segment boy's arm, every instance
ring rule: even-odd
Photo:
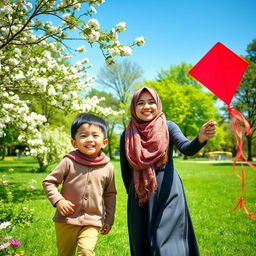
[[[110,225],[110,227],[112,226],[114,221],[114,217],[116,205],[116,198],[117,190],[116,192],[113,166],[111,163],[111,167],[109,171],[109,178],[107,183],[106,184],[105,189],[103,194],[104,206],[105,210],[104,223]]]
[[[46,195],[53,206],[56,206],[56,203],[60,201],[65,199],[58,190],[58,185],[62,183],[65,178],[67,170],[67,158],[64,158],[52,172],[43,180],[42,184]]]

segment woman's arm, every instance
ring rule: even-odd
[[[170,139],[180,152],[186,155],[191,156],[197,153],[200,149],[206,145],[206,141],[205,141],[202,143],[200,143],[199,138],[199,136],[197,136],[192,140],[188,140],[184,135],[180,129],[174,122],[168,121],[167,123],[170,136]]]
[[[122,177],[124,185],[126,189],[127,194],[128,193],[130,184],[131,182],[132,176],[132,172],[128,161],[126,157],[125,150],[125,131],[124,131],[121,136],[120,139],[120,161]]]

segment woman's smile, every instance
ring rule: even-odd
[[[135,111],[136,111],[136,115],[140,120],[148,122],[154,119],[158,112],[156,103],[154,99],[150,93],[146,91],[142,92],[138,100]]]

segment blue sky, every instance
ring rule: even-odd
[[[156,1],[146,0],[106,0],[106,2],[100,6],[96,6],[97,12],[94,18],[98,19],[103,29],[110,29],[120,22],[125,21],[128,26],[127,30],[119,36],[120,41],[125,44],[129,44],[137,37],[144,36],[146,40],[146,44],[141,47],[135,47],[132,56],[127,58],[139,64],[144,71],[144,78],[151,81],[161,69],[167,69],[172,65],[177,65],[183,62],[194,65],[206,54],[215,43],[220,42],[239,55],[246,55],[246,47],[256,36],[256,0],[216,0],[212,1],[202,0],[160,0]],[[87,45],[87,51],[86,55],[94,66],[89,73],[97,75],[100,67],[104,66],[104,59],[100,52],[96,48],[90,49]]]

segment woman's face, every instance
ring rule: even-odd
[[[157,106],[155,101],[151,94],[147,91],[145,91],[141,93],[136,105],[136,110],[135,108],[136,115],[140,120],[148,122],[154,119],[158,113]]]

